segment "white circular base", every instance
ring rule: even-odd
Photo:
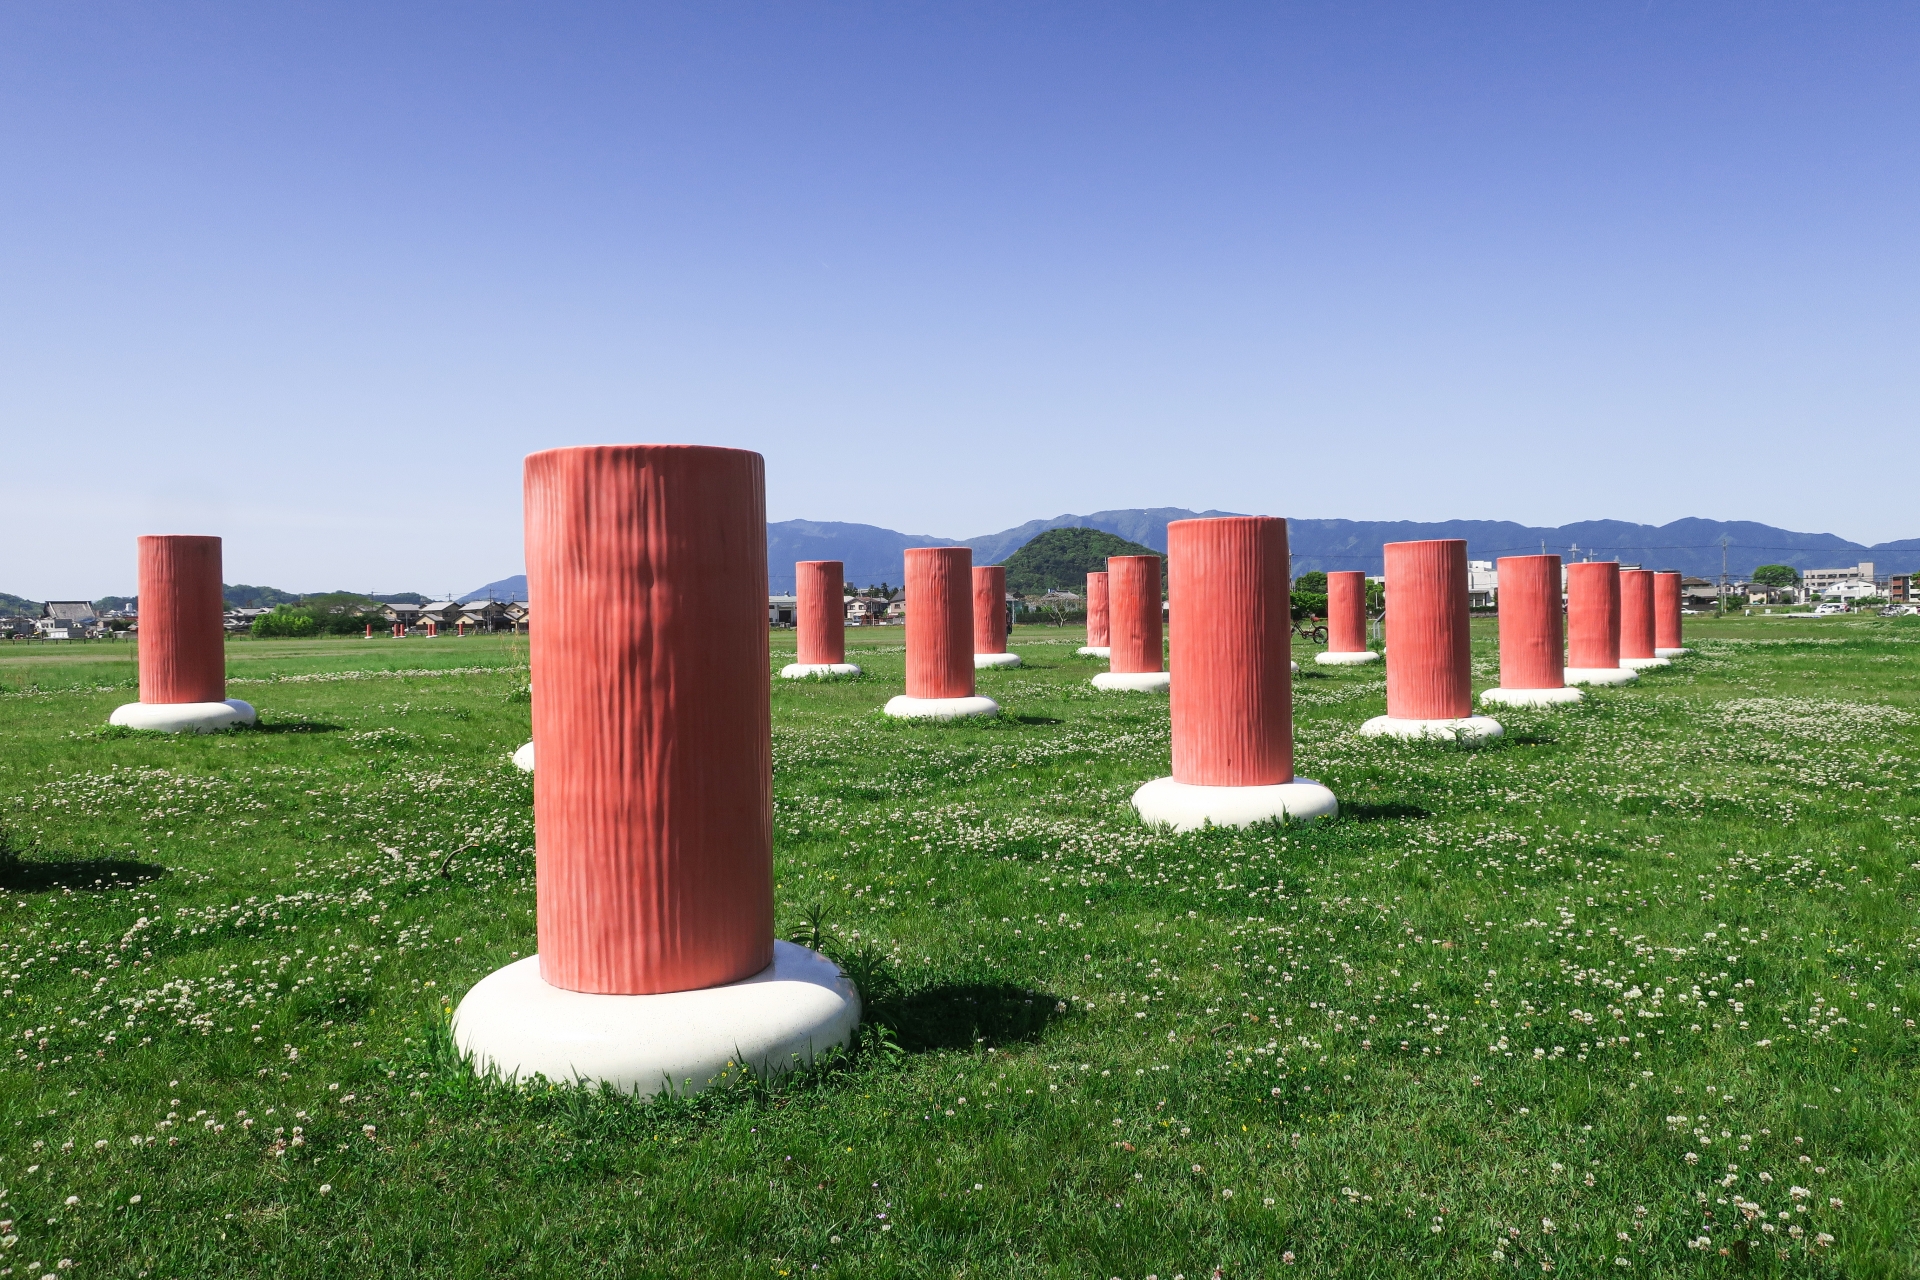
[[[1541,707],[1577,703],[1583,700],[1584,695],[1579,689],[1564,687],[1557,688],[1515,689],[1498,687],[1485,690],[1480,696],[1482,703],[1521,707]]]
[[[111,725],[151,731],[208,733],[256,723],[255,708],[238,698],[219,702],[161,704],[131,703],[117,707],[108,720]]]
[[[1622,658],[1620,662],[1622,667],[1633,671],[1671,666],[1669,658],[1656,656],[1641,658]]]
[[[800,679],[818,677],[861,674],[862,670],[858,665],[846,663],[793,663],[783,667],[779,675],[785,679]]]
[[[1359,665],[1375,662],[1381,660],[1381,655],[1373,651],[1357,651],[1343,652],[1325,651],[1315,655],[1315,662],[1320,665]]]
[[[1167,692],[1170,687],[1170,672],[1155,672],[1118,673],[1110,671],[1096,675],[1090,679],[1094,688],[1107,691]]]
[[[920,719],[951,719],[964,717],[997,715],[1001,709],[995,701],[983,696],[929,699],[898,695],[889,700],[884,709],[886,714],[897,718]]]
[[[1082,646],[1076,651],[1079,656],[1087,656],[1103,658],[1110,658],[1111,654],[1110,646]]]
[[[1458,719],[1435,719],[1427,720],[1379,716],[1366,721],[1359,730],[1362,736],[1456,741],[1464,745],[1476,745],[1503,735],[1504,729],[1498,722],[1488,717],[1476,715]]]
[[[1599,686],[1622,685],[1638,680],[1637,672],[1626,668],[1568,668],[1563,671],[1563,681],[1569,685],[1590,685]]]
[[[1018,654],[1002,652],[1000,653],[974,653],[974,665],[976,669],[1008,667],[1018,667],[1022,665],[1022,660]]]
[[[1290,661],[1290,673],[1295,674],[1299,673],[1299,664],[1295,661]]]
[[[515,767],[523,771],[533,773],[535,766],[535,754],[534,743],[530,741],[514,751],[511,758]]]
[[[543,982],[536,954],[481,978],[460,1002],[451,1025],[457,1047],[472,1058],[476,1072],[525,1081],[537,1075],[557,1084],[602,1084],[644,1096],[695,1093],[726,1078],[783,1072],[811,1062],[817,1053],[847,1043],[860,1020],[861,998],[834,963],[797,944],[775,941],[773,964],[754,977],[719,987],[651,995],[610,995],[566,991]]]
[[[1144,822],[1186,832],[1207,826],[1242,827],[1277,819],[1304,824],[1338,815],[1339,805],[1332,791],[1312,780],[1297,777],[1290,783],[1260,786],[1205,786],[1179,783],[1169,776],[1144,783],[1134,794],[1131,801]]]
[[[1664,658],[1673,658],[1687,655],[1694,652],[1689,648],[1656,647],[1655,652],[1656,656]]]

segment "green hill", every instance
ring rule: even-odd
[[[1052,588],[1084,593],[1086,573],[1104,570],[1109,556],[1138,555],[1159,555],[1151,548],[1097,529],[1076,527],[1048,530],[1031,539],[1004,562],[1009,592],[1018,595],[1039,595]]]

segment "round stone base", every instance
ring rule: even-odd
[[[783,667],[779,675],[785,679],[798,679],[846,675],[859,675],[863,671],[858,665],[846,663],[792,663]]]
[[[1076,650],[1077,655],[1104,658],[1110,658],[1111,654],[1110,646],[1082,646]]]
[[[1000,653],[974,653],[974,665],[976,669],[1007,667],[1018,667],[1022,665],[1022,660],[1018,654],[1002,652]]]
[[[530,773],[534,772],[535,751],[533,742],[529,741],[514,751],[511,758],[515,767],[523,771]]]
[[[1621,658],[1620,663],[1623,668],[1636,671],[1671,666],[1669,658],[1656,656],[1639,658]]]
[[[1693,653],[1690,648],[1656,647],[1655,652],[1656,656],[1663,658],[1671,658],[1683,656]]]
[[[1134,794],[1131,801],[1144,822],[1186,832],[1207,826],[1242,827],[1273,820],[1306,823],[1336,816],[1340,809],[1332,791],[1312,780],[1297,777],[1290,783],[1260,786],[1208,786],[1179,783],[1169,776],[1144,783]]]
[[[162,704],[131,703],[117,707],[108,720],[111,725],[151,731],[208,733],[256,723],[256,713],[250,704],[237,698],[218,702]]]
[[[1497,687],[1485,690],[1479,697],[1483,703],[1521,707],[1541,707],[1577,703],[1583,700],[1584,694],[1579,689],[1564,687],[1555,688],[1513,689]]]
[[[818,1053],[847,1043],[860,1020],[860,996],[836,965],[817,953],[789,942],[775,941],[773,964],[754,977],[719,987],[651,995],[615,995],[574,992],[550,986],[541,977],[536,954],[483,977],[460,1002],[451,1025],[457,1047],[471,1058],[476,1072],[525,1081],[539,1075],[556,1084],[606,1085],[642,1096],[697,1093],[714,1084],[749,1074],[775,1074],[809,1064]]]
[[[1113,691],[1166,692],[1170,687],[1170,673],[1164,671],[1123,673],[1110,671],[1091,677],[1091,684],[1098,690]]]
[[[1600,686],[1621,685],[1633,682],[1638,678],[1637,672],[1626,668],[1568,668],[1563,671],[1563,681],[1569,685],[1589,685]]]
[[[995,701],[983,696],[929,699],[898,695],[889,700],[884,709],[886,714],[897,718],[920,719],[951,719],[964,717],[997,715],[1001,709]]]
[[[1503,735],[1504,729],[1498,722],[1488,717],[1476,715],[1458,719],[1416,719],[1379,716],[1366,721],[1359,730],[1362,736],[1456,741],[1463,745],[1477,745]]]
[[[1325,651],[1315,655],[1315,662],[1320,665],[1359,665],[1380,661],[1381,655],[1371,650],[1342,652]]]

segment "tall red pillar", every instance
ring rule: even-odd
[[[1558,555],[1502,557],[1497,563],[1501,688],[1512,690],[1558,689],[1564,687],[1564,627],[1561,600],[1561,561]]]
[[[975,692],[972,604],[971,551],[968,547],[910,548],[905,551],[906,697],[918,699],[970,698]]]
[[[1116,556],[1108,559],[1110,670],[1115,673],[1150,673],[1164,671],[1162,601],[1160,556]]]
[[[1656,572],[1654,580],[1655,650],[1657,656],[1670,657],[1683,653],[1681,583],[1682,575],[1677,572]]]
[[[216,536],[156,535],[138,537],[138,652],[140,703],[152,705],[222,702],[225,698],[224,604],[222,590],[222,541]]]
[[[1619,670],[1621,609],[1619,567],[1617,562],[1584,562],[1566,566],[1568,654],[1566,667],[1573,672]]]
[[[1442,720],[1471,716],[1469,605],[1465,540],[1450,539],[1385,544],[1387,716],[1404,720]]]
[[[1109,590],[1109,575],[1105,570],[1086,574],[1087,588],[1087,648],[1105,649],[1110,647]]]
[[[1654,573],[1644,570],[1621,570],[1620,575],[1620,657],[1622,661],[1654,659]]]
[[[1175,630],[1172,658],[1177,684],[1171,691],[1172,773],[1178,783],[1212,787],[1272,786],[1293,781],[1289,556],[1285,520],[1266,516],[1181,520],[1168,525],[1169,600],[1175,615],[1186,620],[1206,619],[1204,626],[1186,622]],[[1110,566],[1152,557],[1110,559]]]
[[[1366,594],[1365,573],[1358,571],[1337,571],[1326,574],[1328,591],[1328,652],[1355,653],[1367,651],[1365,600]]]
[[[845,583],[843,562],[824,560],[796,562],[796,662],[801,665],[828,665],[845,663]]]
[[[972,582],[972,606],[973,650],[974,654],[1003,654],[1007,652],[1006,595],[1006,572],[1003,566],[975,566],[971,568]]]
[[[530,455],[524,466],[529,603],[543,624],[530,632],[534,742],[540,767],[534,775],[540,975],[548,985],[582,993],[649,994],[712,987],[754,975],[772,963],[771,766],[763,461],[756,452],[703,446],[635,445],[554,449]]]

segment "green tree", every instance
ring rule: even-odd
[[[1086,573],[1104,570],[1109,556],[1160,555],[1151,548],[1099,530],[1077,527],[1044,531],[1004,561],[1008,590],[1017,595],[1039,595],[1050,589],[1084,592]]]
[[[1752,581],[1772,589],[1780,589],[1794,586],[1799,580],[1799,574],[1793,567],[1780,564],[1761,565],[1753,571]]]
[[[1326,595],[1328,591],[1327,574],[1322,571],[1311,571],[1296,578],[1292,585],[1293,592]]]

